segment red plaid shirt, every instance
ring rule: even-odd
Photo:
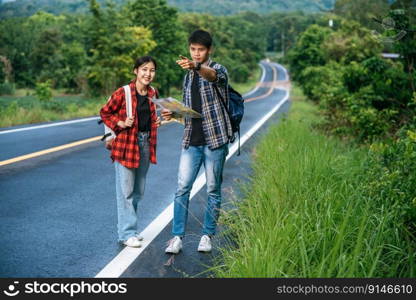
[[[124,166],[128,168],[139,168],[140,154],[138,143],[138,131],[139,117],[137,113],[137,100],[136,96],[135,79],[129,83],[131,91],[132,103],[132,111],[134,118],[134,123],[132,127],[122,128],[117,125],[118,121],[123,121],[127,118],[126,109],[126,105],[124,89],[122,87],[116,90],[106,104],[100,111],[101,118],[106,125],[114,131],[117,136],[116,137],[112,144],[111,155],[112,161],[116,160]],[[148,90],[148,98],[151,116],[150,149],[150,162],[156,164],[157,127],[156,122],[157,117],[155,104],[150,99],[158,95],[157,90],[149,87]]]

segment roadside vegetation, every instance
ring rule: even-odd
[[[393,30],[374,35],[354,12],[348,13],[348,1],[339,1],[345,4],[343,11],[348,18],[337,15],[327,16],[335,22],[331,29],[314,23],[300,35],[287,55],[280,61],[287,64],[295,85],[292,108],[287,119],[273,126],[254,150],[252,180],[244,187],[245,198],[234,203],[235,209],[224,213],[225,238],[232,242],[222,250],[222,256],[213,269],[218,277],[416,277],[416,268],[416,72],[414,68],[416,57],[416,26],[409,21],[415,17],[415,9],[406,5],[406,1],[395,1],[387,15],[403,28],[410,28],[408,34],[400,39],[390,39],[390,46],[401,57],[396,60],[382,59],[381,54],[385,46],[382,42],[398,33]],[[394,13],[399,7],[403,13]]]
[[[89,8],[77,14],[59,14],[59,5],[54,6],[53,14],[41,10],[31,16],[7,17],[0,19],[0,127],[22,124],[96,115],[100,106],[116,88],[128,82],[132,77],[132,66],[136,57],[146,54],[154,56],[158,63],[158,72],[154,83],[163,97],[170,96],[180,99],[184,72],[175,63],[180,54],[188,56],[187,38],[190,33],[200,27],[213,33],[214,45],[212,58],[227,67],[233,86],[243,94],[254,86],[259,77],[258,62],[264,58],[265,51],[274,52],[290,47],[298,33],[321,18],[321,14],[306,14],[299,12],[271,13],[264,16],[251,12],[243,12],[235,15],[217,16],[206,14],[180,12],[163,0],[137,0],[115,4],[111,2],[89,0],[82,3]]]
[[[315,126],[323,121],[315,105],[302,101],[294,101],[288,118],[272,127],[255,149],[252,180],[244,189],[245,199],[232,204],[236,208],[223,214],[222,221],[227,229],[224,235],[233,242],[221,251],[222,255],[213,269],[217,277],[411,277],[416,275],[414,234],[408,226],[410,219],[409,210],[411,205],[406,198],[398,193],[397,188],[410,188],[412,177],[398,187],[398,170],[384,171],[379,161],[384,158],[377,150],[346,144],[336,138],[323,135]],[[416,139],[411,147],[414,154],[416,149]]]
[[[81,94],[75,95],[65,95],[62,90],[53,91],[47,86],[42,86],[36,90],[24,89],[16,91],[16,96],[4,96],[0,97],[0,127],[6,127],[24,124],[36,123],[70,119],[93,116],[96,116],[107,99],[103,97],[89,97]],[[257,67],[249,77],[246,83],[237,83],[231,82],[234,88],[243,94],[253,89],[260,78],[261,74],[261,68]],[[182,101],[182,91],[178,89],[173,89],[171,96]]]

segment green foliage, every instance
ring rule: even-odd
[[[0,21],[0,52],[10,60],[14,71],[14,79],[17,84],[21,84],[25,86],[35,84],[31,73],[32,66],[29,56],[33,47],[33,38],[37,35],[36,28],[29,30],[29,25],[27,27],[28,19],[9,19]]]
[[[180,11],[189,12],[207,13],[217,15],[228,15],[238,13],[244,11],[250,11],[258,13],[266,14],[272,11],[293,11],[316,12],[328,10],[333,8],[335,0],[282,0],[278,1],[260,0],[212,0],[208,1],[198,0],[168,0],[169,5],[177,7]],[[40,10],[55,14],[70,13],[84,13],[88,11],[88,1],[80,0],[19,0],[17,1],[0,5],[0,19],[4,18],[28,16],[32,15]],[[127,4],[128,0],[113,0],[119,5]],[[105,4],[107,0],[98,0],[99,4]]]
[[[379,31],[381,32],[381,27],[378,23],[373,20],[374,17],[381,18],[387,15],[389,9],[389,5],[388,0],[376,0],[378,1],[370,0],[337,0],[334,5],[334,13],[346,19],[353,20],[359,23],[364,27]]]
[[[311,1],[297,0],[282,0],[278,1],[260,0],[213,0],[209,1],[199,0],[171,0],[168,2],[186,12],[209,13],[215,15],[229,15],[247,11],[263,14],[266,14],[272,11],[294,11],[317,12],[324,10],[331,10],[335,1],[333,0],[315,0]]]
[[[350,94],[344,108],[345,117],[352,122],[352,129],[350,136],[356,136],[361,140],[368,140],[392,134],[409,121],[416,112],[408,108],[408,104],[411,97],[411,92],[408,88],[408,82],[407,77],[402,70],[401,64],[393,63],[389,61],[385,61],[378,57],[372,57],[359,64],[356,62],[345,68],[343,78],[345,86]]]
[[[349,122],[349,127],[347,132],[351,136],[355,136],[358,140],[363,141],[376,139],[387,134],[394,125],[394,120],[398,112],[393,109],[386,108],[378,110],[374,105],[374,103],[383,101],[382,96],[375,92],[370,86],[361,89],[358,92],[347,97],[345,101],[345,110],[343,115]]]
[[[375,57],[359,63],[354,62],[347,66],[332,62],[320,67],[308,67],[303,72],[305,83],[302,88],[310,99],[319,102],[322,112],[326,116],[327,126],[332,132],[355,138],[361,141],[370,141],[391,134],[399,128],[413,116],[415,111],[408,108],[410,94],[406,87],[407,81],[402,71],[394,64]]]
[[[78,29],[75,26],[68,28],[69,25],[74,23],[79,17],[56,16],[43,12],[40,12],[28,18],[10,19],[0,21],[0,53],[3,53],[10,61],[13,68],[13,73],[14,81],[20,86],[24,86],[33,87],[37,81],[53,80],[53,85],[59,87],[76,88],[76,83],[67,77],[74,75],[73,69],[76,68],[79,61],[78,57],[68,57],[69,52],[73,50],[68,48],[74,44],[81,44],[77,40],[73,38],[68,41],[69,31]],[[81,57],[86,55],[80,52],[86,52],[78,47],[74,49]]]
[[[317,25],[312,25],[304,32],[303,32],[296,44],[291,50],[288,54],[288,58],[287,59],[290,65],[290,70],[293,78],[303,84],[306,80],[303,76],[302,71],[308,67],[317,66],[323,66],[326,62],[326,57],[324,52],[321,46],[331,33],[330,29]]]
[[[79,95],[58,95],[53,97],[50,101],[41,101],[35,96],[24,96],[18,97],[4,96],[0,97],[0,127],[16,126],[17,125],[44,122],[73,119],[76,118],[89,117],[97,114],[97,112],[102,107],[104,99],[102,97],[98,98],[89,98]],[[16,94],[21,94],[22,90],[18,90]]]
[[[80,0],[18,0],[13,2],[7,3],[0,5],[0,18],[23,17],[31,16],[40,10],[55,14],[58,14],[66,12],[75,13],[86,12],[87,8],[86,1]]]
[[[368,179],[363,183],[366,191],[370,197],[380,204],[385,201],[389,201],[390,206],[399,211],[396,222],[400,224],[406,225],[407,229],[414,234],[416,229],[416,131],[414,129],[403,129],[399,132],[397,140],[391,140],[380,143],[372,144],[370,150],[366,174]]]
[[[118,87],[133,78],[133,67],[135,58],[149,53],[156,45],[155,41],[153,40],[151,31],[147,28],[130,25],[129,20],[123,12],[118,10],[112,5],[104,9],[100,8],[95,0],[90,0],[92,15],[88,26],[89,38],[88,42],[91,46],[88,59],[89,65],[86,70],[87,78],[89,85],[90,93],[95,95],[102,94],[107,95],[111,93]]]
[[[324,42],[323,48],[326,56],[326,61],[332,60],[340,62],[343,64],[347,64],[353,61],[360,62],[368,58],[379,55],[382,49],[380,41],[375,38],[368,29],[364,28],[358,23],[352,21],[342,20],[339,29],[331,34]]]
[[[213,271],[219,277],[412,277],[416,275],[414,246],[414,232],[408,230],[412,214],[409,209],[415,194],[415,154],[414,143],[407,159],[398,163],[402,172],[407,171],[401,163],[412,163],[403,185],[397,177],[381,184],[379,172],[369,172],[371,158],[366,150],[353,147],[313,130],[319,119],[316,114],[316,106],[296,100],[287,119],[272,127],[256,147],[253,159],[253,172],[250,176],[251,180],[243,187],[245,197],[232,202],[232,209],[222,212],[221,222],[226,225],[226,237],[231,239],[230,245],[221,250],[222,255]],[[367,190],[371,183],[378,184]]]
[[[51,81],[47,80],[49,81],[44,82],[40,82],[36,84],[35,93],[36,97],[42,102],[48,102],[52,100],[52,96]]]
[[[77,92],[81,92],[83,90],[82,85],[82,71],[86,63],[87,59],[86,52],[82,44],[76,41],[72,41],[72,42],[61,45],[60,50],[60,67],[55,70],[54,69],[56,77],[60,80],[56,83],[56,87],[60,87]]]
[[[298,12],[274,12],[263,17],[265,25],[265,30],[267,34],[267,51],[276,52],[281,52],[286,53],[289,49],[293,47],[298,36],[305,31],[308,26],[317,22],[322,16],[318,14],[305,14]]]
[[[380,54],[382,49],[381,41],[376,38],[371,32],[354,21],[340,19],[336,22],[338,26],[332,30],[316,25],[310,26],[300,37],[295,46],[288,55],[293,78],[300,83],[304,92],[310,99],[319,103],[326,120],[325,128],[335,133],[355,139],[361,142],[368,142],[392,135],[401,127],[412,119],[415,114],[414,110],[408,109],[408,103],[412,96],[412,91],[409,76],[404,72],[402,63],[382,59]]]
[[[55,99],[51,99],[50,101],[44,102],[43,102],[41,106],[43,110],[56,112],[61,114],[65,112],[66,108],[66,106],[64,103],[60,102]]]
[[[8,82],[2,82],[4,83],[0,83],[0,95],[13,95],[15,92],[15,87],[14,83]]]
[[[339,75],[343,73],[343,67],[339,63],[331,62],[324,66],[310,66],[305,68],[302,72],[302,77],[304,82],[302,86],[302,90],[307,97],[312,100],[318,102],[323,100],[322,98],[326,96],[332,97],[333,91],[342,87],[342,76]]]
[[[62,42],[62,38],[58,30],[54,28],[48,28],[43,31],[35,43],[30,58],[33,64],[35,70],[37,70],[39,75],[37,76],[37,80],[44,81],[52,78],[56,79],[53,72],[59,68],[59,60],[58,51],[59,47]]]
[[[398,39],[394,39],[394,48],[401,56],[401,60],[403,64],[403,69],[408,75],[409,82],[408,87],[414,92],[416,92],[416,17],[416,7],[413,2],[413,8],[411,5],[411,1],[397,1],[393,7],[402,9],[398,11],[394,10],[390,11],[389,16],[394,22],[393,37],[404,31],[405,35]]]
[[[37,0],[31,3],[33,11],[50,4],[46,12],[40,11],[26,18],[8,18],[0,20],[0,56],[8,60],[13,71],[6,74],[2,69],[0,73],[0,82],[6,79],[20,87],[32,88],[39,82],[50,80],[54,88],[64,89],[69,92],[79,92],[95,95],[108,94],[134,77],[132,67],[136,58],[141,55],[150,54],[158,61],[158,69],[154,84],[160,91],[162,95],[169,95],[172,88],[176,90],[181,89],[184,72],[175,63],[179,55],[189,55],[187,38],[194,29],[202,28],[212,32],[214,39],[214,51],[212,58],[222,64],[228,69],[231,79],[237,83],[245,83],[257,67],[258,61],[262,59],[267,48],[272,51],[280,50],[283,45],[286,49],[294,43],[298,34],[309,24],[316,22],[321,16],[298,13],[259,15],[251,11],[230,16],[214,16],[206,14],[178,14],[176,9],[168,6],[165,0],[110,1],[105,4],[100,0],[90,0],[89,15],[52,15],[68,5],[75,9],[79,9],[79,2]],[[324,6],[331,5],[328,1],[320,1]],[[27,2],[22,0],[20,4],[26,7]]]
[[[158,65],[156,85],[162,94],[169,94],[171,85],[181,85],[183,71],[179,68],[175,62],[180,54],[183,55],[183,50],[186,45],[186,41],[187,37],[181,29],[178,19],[177,10],[167,5],[165,0],[133,0],[126,7],[127,18],[132,22],[133,26],[142,26],[148,28],[152,33],[152,39],[156,42],[155,46],[143,53],[149,52],[156,60]]]
[[[3,116],[12,115],[16,115],[19,109],[19,105],[18,105],[17,101],[13,101],[10,103],[5,107],[1,109],[1,115]]]

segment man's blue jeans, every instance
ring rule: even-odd
[[[116,182],[117,208],[118,214],[118,238],[119,242],[125,241],[129,238],[137,234],[137,204],[142,199],[144,194],[146,177],[150,162],[149,141],[148,142],[149,137],[148,133],[143,133],[139,132],[138,139],[140,154],[139,168],[127,168],[115,160]]]
[[[216,149],[211,150],[206,146],[191,146],[187,149],[182,149],[180,160],[178,176],[178,187],[175,195],[174,204],[174,215],[172,233],[173,235],[184,236],[188,217],[188,209],[190,193],[194,182],[202,164],[204,165],[205,171],[208,197],[203,226],[203,234],[211,235],[215,234],[217,222],[221,205],[221,189],[223,169],[228,151],[228,143]]]

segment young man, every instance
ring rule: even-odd
[[[182,57],[176,62],[181,68],[188,71],[184,79],[183,96],[184,104],[201,114],[203,118],[186,118],[178,176],[178,185],[174,201],[174,214],[172,231],[173,237],[165,251],[167,253],[177,254],[182,248],[182,239],[185,234],[188,212],[189,197],[193,185],[201,166],[204,164],[208,197],[203,226],[202,235],[198,248],[202,252],[208,252],[212,249],[211,240],[215,233],[221,205],[221,189],[223,168],[228,152],[228,145],[232,132],[231,124],[224,105],[228,105],[228,77],[226,68],[218,63],[213,64],[209,56],[212,49],[212,36],[207,32],[200,29],[191,34],[188,41],[190,53],[192,60]],[[167,111],[161,114],[168,120],[170,115]]]

